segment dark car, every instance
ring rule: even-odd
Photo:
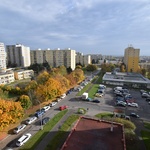
[[[138,117],[140,116],[135,113],[131,113],[130,116],[137,118],[140,118]]]
[[[96,99],[95,98],[92,102],[96,103],[100,103],[100,100]]]
[[[42,110],[37,111],[35,114],[35,116],[39,118],[40,117],[44,115],[45,111],[41,109]]]
[[[150,97],[149,97],[145,99],[147,100],[146,101],[150,102]]]
[[[48,117],[46,117],[42,119],[42,125],[44,125],[51,119]]]

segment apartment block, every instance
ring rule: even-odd
[[[137,72],[139,67],[139,57],[140,49],[136,49],[130,46],[129,47],[125,49],[124,56],[124,62],[126,66],[127,72]]]
[[[6,69],[6,54],[5,50],[4,43],[0,43],[0,71],[5,71]]]
[[[7,60],[8,66],[13,67],[26,67],[30,66],[31,63],[30,58],[30,48],[20,44],[15,44],[17,45],[7,45],[6,48],[7,56]]]
[[[14,71],[14,74],[15,80],[19,80],[26,79],[30,78],[34,76],[34,71],[32,70],[18,70]]]
[[[91,55],[83,55],[83,53],[81,53],[77,52],[76,55],[76,63],[80,63],[81,65],[86,66],[89,64],[91,64]]]
[[[76,51],[74,50],[69,49],[71,48],[60,50],[59,48],[55,50],[46,49],[48,50],[31,50],[31,64],[35,64],[36,63],[40,64],[43,63],[48,62],[50,66],[55,67],[61,66],[63,65],[68,68],[69,67],[71,67],[73,71],[75,68],[76,63],[75,59]]]
[[[12,72],[0,73],[0,84],[7,84],[11,83],[15,81],[14,74],[14,72],[10,71]]]

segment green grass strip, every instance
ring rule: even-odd
[[[96,94],[99,86],[98,84],[94,84],[91,88],[88,93],[89,93],[89,97],[92,98],[96,97],[95,96],[95,92]]]
[[[113,113],[105,112],[104,113],[100,113],[95,115],[96,117],[101,119],[107,117],[111,117],[109,118],[113,117]]]
[[[69,132],[66,132],[71,128],[72,124],[80,117],[77,115],[72,115],[68,117],[68,118],[61,127],[54,137],[47,146],[45,150],[55,150],[62,146],[66,139],[69,134]]]
[[[150,122],[144,122],[144,127],[150,130]]]
[[[150,150],[150,132],[145,130],[142,130],[141,132],[142,138],[144,142],[147,149],[148,150]]]
[[[89,89],[92,84],[93,83],[91,83],[87,84],[80,92],[78,92],[77,96],[80,96]]]
[[[25,145],[20,149],[22,150],[26,150],[24,149],[28,150],[26,149],[30,150],[28,149],[32,150],[35,149],[35,148],[40,142],[50,131],[59,121],[67,112],[68,111],[67,109],[65,110],[60,112],[53,117],[43,128],[43,130],[39,130]]]

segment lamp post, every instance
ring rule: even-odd
[[[43,130],[42,119],[42,114],[40,117],[40,122],[41,130]],[[39,102],[40,106],[40,114],[41,112],[41,103],[38,99],[37,102]]]

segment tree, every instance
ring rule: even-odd
[[[40,84],[45,84],[45,82],[47,82],[50,77],[49,73],[46,71],[44,71],[38,75],[37,79],[37,83]]]
[[[95,59],[92,59],[92,64],[96,64],[96,63]]]
[[[63,94],[63,90],[61,86],[61,83],[57,80],[53,78],[49,78],[48,81],[45,82],[45,84],[41,84],[37,87],[36,92],[37,98],[42,102],[44,102],[52,99],[62,94]]]
[[[89,64],[86,68],[87,71],[93,71],[97,70],[97,66],[92,64]]]
[[[30,96],[25,95],[21,95],[23,96],[20,96],[18,101],[20,102],[22,107],[25,109],[27,109],[31,107],[32,103],[29,97]]]

